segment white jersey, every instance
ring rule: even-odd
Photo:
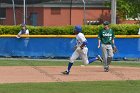
[[[88,61],[88,56],[87,56],[87,53],[88,53],[88,48],[87,47],[85,47],[82,49],[80,47],[84,42],[87,42],[87,41],[83,33],[79,33],[76,35],[77,45],[76,45],[77,47],[76,50],[74,52],[71,57],[71,56],[70,61],[72,63],[80,56],[82,59],[83,60],[84,64],[89,64],[89,61]],[[85,46],[86,46],[86,45]]]
[[[77,43],[77,47],[81,46],[83,43],[83,42],[87,42],[87,41],[83,33],[78,33],[76,36]]]
[[[22,34],[29,35],[29,30],[27,29],[25,30],[19,30],[21,31],[17,34],[20,35]]]

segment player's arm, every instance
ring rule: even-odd
[[[20,38],[21,34],[21,30],[17,35],[17,36],[15,37]]]
[[[83,48],[83,47],[87,45],[87,41],[84,41],[80,47],[82,50]]]
[[[114,37],[115,38],[114,32],[112,32],[112,43],[113,53],[116,53],[118,50],[116,46],[115,45]]]
[[[113,30],[112,32],[112,47],[116,46],[115,45],[115,41],[114,40],[115,36]]]
[[[102,34],[100,29],[98,36],[98,48],[100,48],[101,40],[101,38]]]
[[[112,45],[113,53],[115,54],[118,50],[116,46],[115,45],[114,38],[112,41]]]
[[[82,50],[83,48],[83,47],[87,45],[87,41],[84,35],[82,34],[80,34],[79,39],[82,43],[80,47]]]
[[[99,37],[98,40],[98,48],[100,48],[101,41]]]
[[[114,39],[112,39],[112,47],[116,46],[115,45]]]
[[[78,49],[77,48],[77,43],[76,45],[77,42],[77,40],[74,46],[74,50]],[[74,40],[74,39],[73,38],[73,40]]]
[[[29,30],[27,28],[26,32],[26,35],[29,35]]]

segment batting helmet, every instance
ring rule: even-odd
[[[108,21],[104,21],[103,25],[109,25],[110,23]]]
[[[74,30],[77,32],[82,32],[82,27],[78,25],[79,26],[75,26]]]

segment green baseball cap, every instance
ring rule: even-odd
[[[104,25],[108,25],[111,24],[107,21],[104,21],[103,24]]]

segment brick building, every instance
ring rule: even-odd
[[[105,3],[111,1],[109,0],[85,0],[85,8],[82,0],[26,0],[26,24],[30,25],[39,26],[53,26],[72,25],[78,25],[87,24],[87,22],[90,22],[94,24],[94,22],[97,22],[102,23],[102,21],[106,20],[110,21],[110,8],[105,6]],[[23,0],[14,0],[15,6],[15,7],[14,8],[13,6],[12,0],[1,0],[0,3],[0,25],[14,25],[14,13],[15,13],[16,21],[16,24],[21,24],[23,21]],[[15,12],[12,9],[15,8]]]

